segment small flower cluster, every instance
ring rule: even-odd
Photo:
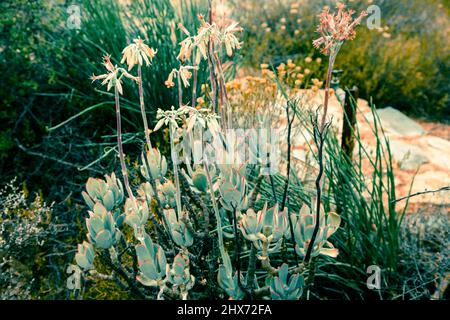
[[[105,55],[103,58],[103,64],[108,72],[104,74],[98,76],[94,75],[91,76],[91,80],[94,81],[103,79],[101,85],[107,85],[108,92],[112,87],[116,87],[119,93],[119,94],[123,94],[122,82],[121,80],[123,76],[132,80],[138,83],[140,80],[139,78],[131,75],[124,69],[112,64],[110,55]]]
[[[321,50],[323,54],[328,55],[332,51],[337,51],[345,40],[352,40],[355,38],[356,34],[355,28],[360,24],[362,20],[367,14],[364,10],[357,18],[353,20],[354,11],[352,10],[345,11],[345,5],[339,2],[337,5],[338,12],[334,14],[330,14],[330,8],[327,6],[324,7],[322,12],[320,15],[320,23],[317,32],[320,33],[321,37],[315,40],[312,44],[317,48],[322,48]]]
[[[182,64],[178,70],[176,69],[172,69],[172,70],[169,74],[168,78],[165,82],[166,87],[171,88],[175,86],[174,79],[178,77],[181,81],[184,87],[189,87],[190,85],[189,81],[192,77],[192,72],[189,70],[193,70],[198,68],[197,67],[189,66],[183,66]]]
[[[187,37],[187,38],[180,43],[181,47],[178,57],[179,61],[185,61],[190,59],[194,49],[196,49],[195,62],[197,66],[200,62],[201,58],[207,59],[208,46],[211,41],[214,47],[219,48],[225,45],[226,52],[228,56],[232,56],[234,51],[241,48],[241,44],[235,34],[242,31],[237,22],[233,22],[224,27],[220,27],[215,23],[211,24],[205,21],[204,16],[199,15],[201,25],[196,36],[191,36],[190,32],[180,23],[179,27]]]
[[[122,63],[126,62],[128,66],[128,71],[132,69],[135,64],[142,65],[144,60],[147,66],[148,66],[156,55],[157,51],[145,44],[141,38],[133,39],[133,43],[124,48],[122,52],[123,56],[121,62]]]

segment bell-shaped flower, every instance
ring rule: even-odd
[[[317,31],[321,36],[313,42],[314,47],[321,48],[322,53],[326,55],[331,54],[337,54],[342,44],[347,40],[353,40],[356,35],[355,27],[359,25],[364,17],[367,16],[367,12],[363,11],[356,19],[353,19],[354,10],[345,11],[345,5],[339,2],[337,5],[338,12],[331,14],[329,6],[325,6],[320,16],[320,23]]]
[[[124,48],[122,52],[123,56],[121,62],[122,63],[126,62],[128,66],[128,70],[132,69],[134,65],[138,64],[142,66],[145,60],[146,65],[148,66],[156,55],[157,51],[145,44],[142,39],[138,38],[133,40],[133,43]]]
[[[118,94],[123,94],[122,81],[121,79],[125,76],[125,77],[137,82],[141,81],[139,78],[131,75],[124,69],[112,64],[111,59],[110,61],[110,56],[103,56],[103,64],[105,68],[106,68],[108,72],[104,74],[96,76],[92,74],[91,79],[93,82],[97,80],[104,80],[100,83],[103,85],[107,85],[108,92],[113,87],[117,88]]]

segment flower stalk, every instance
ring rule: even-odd
[[[145,109],[144,96],[143,88],[142,73],[141,66],[139,63],[138,68],[138,77],[140,80],[138,83],[141,113],[143,121],[145,137],[147,145],[148,150],[149,150],[153,147],[152,146],[150,138],[150,131],[148,125],[146,113]]]
[[[129,196],[135,204],[135,198],[130,187],[127,169],[125,162],[124,154],[123,150],[122,137],[121,118],[120,105],[119,91],[116,85],[115,90],[115,98],[116,116],[117,138],[119,156],[121,167],[122,174],[124,179],[124,185],[127,192]]]
[[[318,154],[319,172],[315,182],[317,196],[315,205],[316,207],[316,219],[312,237],[304,259],[305,264],[309,263],[318,232],[319,233],[322,190],[323,183],[322,178],[324,170],[324,165],[323,152],[327,131],[331,124],[326,120],[329,101],[331,78],[336,58],[342,45],[348,40],[353,40],[356,36],[355,28],[367,14],[364,10],[354,21],[352,17],[355,12],[351,10],[345,11],[345,5],[339,2],[337,5],[338,12],[334,14],[330,14],[330,8],[325,6],[320,16],[320,23],[317,30],[321,36],[313,42],[314,48],[321,48],[322,53],[329,56],[329,60],[322,117],[320,125],[318,123],[317,118],[313,119],[314,140],[318,150]]]

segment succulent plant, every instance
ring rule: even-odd
[[[263,224],[263,212],[262,210],[257,213],[251,208],[249,208],[246,213],[242,215],[242,218],[240,222],[240,228],[243,234],[246,239],[253,242],[261,240],[260,235],[262,230]],[[266,210],[266,204],[264,208]]]
[[[188,175],[183,169],[182,172],[183,174],[186,179],[193,190],[199,192],[206,192],[208,188],[208,184],[207,177],[205,170],[200,165],[196,166],[194,166],[194,171],[189,164],[188,166],[187,164],[188,171]]]
[[[336,213],[325,214],[321,208],[317,237],[310,247],[316,221],[315,210],[305,207],[289,221],[288,208],[280,211],[277,203],[269,209],[267,202],[259,212],[249,207],[249,202],[256,203],[258,196],[267,200],[267,189],[260,177],[276,164],[280,153],[268,139],[260,138],[256,130],[225,130],[237,126],[231,118],[234,103],[229,101],[225,90],[227,86],[222,66],[222,57],[212,56],[207,47],[212,40],[215,47],[224,47],[229,56],[241,45],[234,34],[241,29],[233,22],[220,28],[200,15],[198,35],[191,37],[186,28],[178,26],[188,37],[181,45],[179,70],[173,69],[165,84],[172,88],[178,80],[178,109],[172,106],[170,110],[157,109],[155,132],[164,126],[169,126],[172,181],[166,178],[168,167],[166,159],[159,150],[151,147],[144,105],[140,58],[138,50],[148,48],[138,39],[124,50],[124,59],[131,69],[138,62],[138,77],[134,77],[122,68],[113,65],[108,55],[103,62],[109,73],[92,77],[93,81],[103,79],[103,84],[108,84],[108,90],[115,86],[118,146],[124,186],[113,174],[104,180],[89,178],[83,197],[91,210],[86,220],[88,240],[79,245],[75,258],[79,266],[85,270],[93,269],[94,249],[110,249],[99,251],[101,258],[108,252],[110,260],[102,260],[109,266],[102,270],[101,278],[117,280],[127,286],[132,294],[142,299],[150,295],[160,298],[187,298],[189,290],[194,289],[193,297],[205,297],[204,293],[221,292],[213,289],[218,284],[231,299],[239,300],[247,297],[281,299],[300,299],[303,287],[303,269],[313,279],[315,264],[309,262],[310,254],[300,266],[297,260],[289,273],[289,264],[283,264],[277,269],[271,261],[291,261],[289,253],[302,256],[312,248],[312,256],[323,254],[335,257],[338,252],[327,239],[339,228],[340,218]],[[119,96],[122,92],[121,81],[122,75],[139,83],[140,103],[148,149],[141,154],[139,169],[146,181],[139,186],[136,200],[130,185],[122,147]],[[221,116],[216,115],[212,108],[196,108],[197,92],[193,90],[192,106],[183,106],[185,87],[190,85],[191,69],[196,80],[201,57],[211,62],[218,79],[202,88],[203,102],[209,95],[212,105],[220,104]],[[119,229],[123,221],[134,229],[134,238],[122,237]],[[292,242],[291,231],[294,235],[295,252],[280,250],[284,239]],[[248,154],[252,170],[259,178],[246,181]],[[210,278],[216,270],[215,262],[221,258],[222,262],[218,269],[217,283],[211,283]],[[160,219],[147,223],[151,207]],[[128,253],[131,242],[137,243],[135,257]],[[181,188],[180,171],[188,182]],[[157,290],[144,290],[140,284],[159,288]],[[181,170],[180,157],[185,161],[187,171]],[[208,281],[202,281],[193,289],[197,279],[207,277]],[[188,66],[184,60],[197,61],[195,66]],[[268,127],[261,121],[255,128]],[[233,264],[226,250],[232,250]],[[321,137],[326,114],[323,115],[322,128],[319,132]],[[288,175],[285,186],[288,191],[290,179]],[[151,58],[156,53],[148,51],[146,56]],[[286,193],[283,198],[283,207],[288,198]],[[123,207],[125,189],[128,196]],[[275,181],[270,181],[275,194]],[[137,259],[138,276],[134,271]],[[196,57],[189,56],[195,48]],[[184,190],[189,197],[181,197]],[[292,222],[293,230],[289,228],[288,222]],[[151,239],[158,239],[160,246]],[[290,125],[289,109],[286,109]],[[152,226],[152,234],[146,232]],[[274,122],[268,117],[267,124]],[[166,260],[166,252],[171,262]]]
[[[140,185],[137,190],[138,197],[139,199],[147,202],[147,205],[151,206],[150,205],[154,196],[154,192],[152,187],[150,183],[149,182],[145,182]]]
[[[195,278],[190,273],[190,269],[189,265],[190,263],[188,255],[186,252],[180,252],[175,256],[172,264],[168,272],[167,276],[167,280],[176,288],[180,289],[180,291],[186,292],[192,288],[195,282]]]
[[[86,184],[86,191],[88,192],[83,191],[82,195],[85,201],[91,210],[92,210],[96,202],[100,202],[106,207],[107,211],[111,211],[122,203],[124,197],[124,193],[122,183],[116,177],[115,172],[110,175],[105,175],[105,180],[90,177]]]
[[[153,179],[158,180],[162,179],[167,173],[167,163],[165,157],[160,153],[158,149],[154,148],[147,151],[144,157],[144,153],[142,153],[141,156],[142,165],[140,166],[140,170],[145,179],[150,180],[150,177],[147,166],[148,165]]]
[[[136,277],[139,282],[146,286],[160,286],[166,276],[167,270],[167,262],[164,250],[158,245],[153,243],[149,235],[145,233],[144,238],[141,244],[135,246],[140,274]]]
[[[175,208],[176,206],[176,188],[174,184],[171,180],[167,180],[166,182],[157,185],[158,194],[161,202],[161,205],[166,208]]]
[[[245,238],[254,243],[257,248],[261,249],[261,242],[273,243],[277,246],[282,237],[288,232],[287,209],[279,212],[278,204],[268,210],[267,203],[262,207],[264,208],[257,213],[251,208],[247,210],[246,214],[243,214],[240,223],[240,228]],[[271,251],[276,248],[269,248],[269,251]]]
[[[149,216],[149,209],[146,201],[135,200],[134,202],[131,198],[127,198],[125,205],[125,222],[129,225],[134,228],[145,225]]]
[[[89,211],[89,218],[86,218],[86,224],[88,231],[87,237],[92,244],[99,248],[104,249],[108,249],[117,242],[120,237],[120,231],[116,228],[116,224],[111,213],[98,201],[94,206],[93,211]]]
[[[223,209],[224,208],[220,208],[219,211],[222,223],[222,231],[224,236],[229,239],[233,239],[235,236],[234,232],[233,217],[231,212]],[[238,211],[236,218],[237,217],[238,222],[239,220],[241,215]]]
[[[270,283],[270,288],[271,298],[274,300],[297,300],[301,297],[303,289],[304,280],[302,276],[298,274],[294,274],[289,277],[288,264],[284,264],[279,268],[278,275],[272,279]]]
[[[312,251],[311,256],[316,256],[320,254],[326,255],[332,257],[337,257],[338,251],[328,239],[339,227],[341,220],[340,216],[334,212],[330,212],[326,215],[322,206],[320,206],[320,224],[317,236]],[[311,210],[308,206],[303,205],[298,216],[292,213],[291,218],[294,225],[294,236],[296,244],[296,251],[298,255],[303,256],[305,255],[311,240],[314,231],[316,218],[315,210]],[[316,201],[312,201],[313,205]]]
[[[168,225],[169,230],[173,240],[178,246],[185,247],[190,247],[193,243],[193,236],[189,230],[186,225],[181,219],[177,219],[176,213],[174,209],[164,209],[165,220]]]
[[[85,270],[89,270],[93,267],[94,255],[94,249],[91,243],[89,243],[85,241],[84,240],[82,244],[78,244],[78,248],[77,252],[75,256],[75,259],[79,267]]]
[[[225,210],[232,211],[236,210],[238,211],[243,210],[247,207],[246,185],[246,181],[244,176],[242,170],[231,168],[228,170],[221,171],[221,180],[219,185],[219,189],[221,196],[220,200],[222,205]]]
[[[239,285],[238,278],[238,273],[237,271],[233,273],[233,269],[229,255],[225,253],[223,264],[219,266],[219,270],[217,278],[219,286],[229,295],[231,299],[235,300],[239,300],[244,297],[244,293]]]

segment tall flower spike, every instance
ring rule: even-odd
[[[144,60],[147,66],[151,63],[151,62],[157,53],[157,51],[150,47],[146,44],[144,42],[141,38],[138,38],[133,40],[134,43],[132,43],[123,49],[122,53],[123,55],[121,62],[122,63],[126,62],[128,66],[128,70],[131,70],[135,64],[143,65]]]
[[[98,76],[94,75],[91,76],[91,80],[93,81],[104,79],[101,83],[103,85],[107,85],[108,92],[113,87],[117,87],[118,93],[123,94],[122,83],[121,78],[124,76],[138,83],[140,79],[130,74],[124,69],[112,64],[109,54],[103,57],[103,64],[108,72],[104,74]]]
[[[225,46],[226,50],[228,56],[232,56],[234,50],[239,49],[241,48],[241,44],[235,34],[237,32],[242,32],[243,28],[239,27],[237,22],[232,22],[229,26],[225,28],[222,34],[222,42]]]
[[[338,12],[331,14],[329,6],[325,6],[320,16],[320,23],[317,32],[322,36],[313,42],[314,47],[321,48],[322,54],[328,55],[333,47],[338,50],[344,41],[354,39],[356,35],[355,27],[359,25],[364,17],[367,16],[367,12],[363,11],[357,18],[353,20],[354,11],[352,10],[345,11],[345,5],[339,2],[337,5]]]
[[[179,66],[181,67],[177,70],[178,69],[172,69],[172,70],[169,74],[168,78],[165,82],[166,87],[171,88],[175,86],[174,79],[177,77],[179,77],[184,87],[188,87],[190,86],[189,79],[191,79],[192,75],[191,70],[197,69],[197,67],[189,66]]]

